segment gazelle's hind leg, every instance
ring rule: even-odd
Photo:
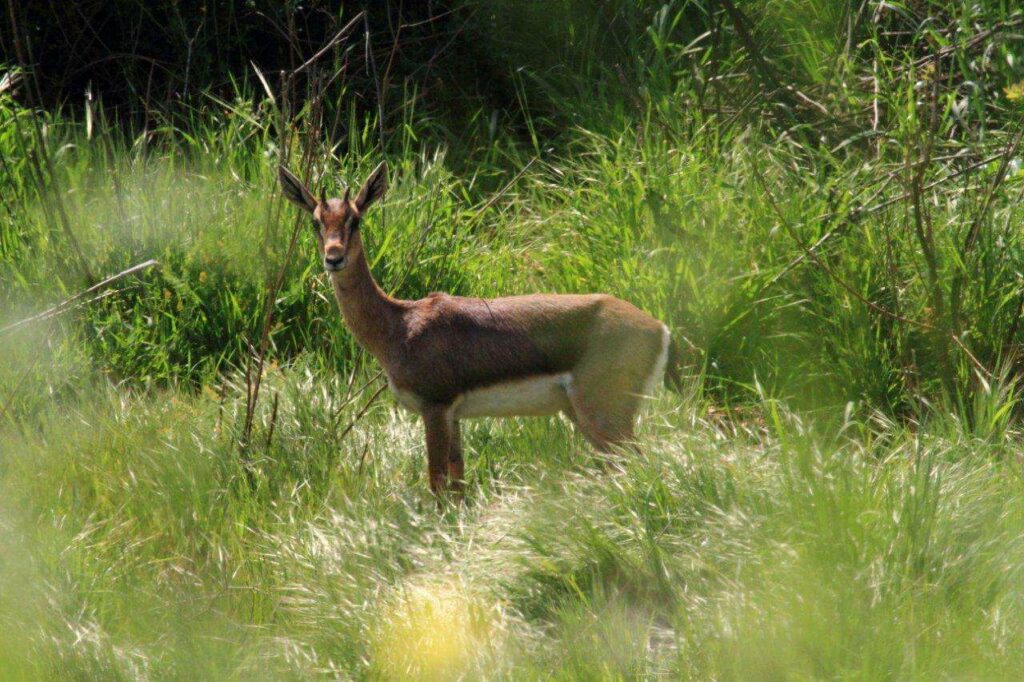
[[[571,418],[587,441],[599,452],[609,454],[627,445],[632,438],[635,418],[639,405],[639,400],[623,392],[618,391],[605,393],[605,388],[585,388],[574,384],[569,385],[567,391],[572,408]]]
[[[441,493],[445,488],[453,434],[453,422],[450,412],[450,407],[445,405],[434,405],[424,409],[422,414],[425,431],[426,446],[428,458],[428,471],[430,490],[436,494]]]
[[[647,394],[651,392],[664,369],[667,344],[667,329],[660,333],[622,339],[618,344],[603,344],[601,353],[585,359],[575,370],[566,390],[573,412],[571,416],[583,435],[599,452],[608,453],[625,448],[635,448],[632,442],[637,415]]]

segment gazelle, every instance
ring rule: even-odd
[[[629,303],[608,295],[532,295],[484,299],[433,293],[420,300],[401,300],[388,296],[373,279],[361,241],[362,220],[368,208],[385,194],[387,167],[382,161],[353,198],[347,188],[343,198],[316,198],[297,177],[281,165],[278,176],[285,197],[312,215],[319,251],[345,322],[357,341],[378,360],[399,403],[422,417],[425,429],[430,488],[437,494],[450,482],[460,488],[464,473],[459,421],[467,417],[566,414],[597,450],[606,452],[629,443],[642,399],[653,392],[671,354],[675,355],[668,327]]]

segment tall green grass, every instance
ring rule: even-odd
[[[283,97],[240,85],[230,101],[211,93],[201,106],[166,112],[146,131],[117,127],[95,103],[85,121],[36,111],[0,92],[0,327],[25,319],[87,286],[61,211],[91,272],[102,277],[153,257],[161,263],[53,317],[0,332],[0,597],[0,663],[12,677],[161,678],[716,678],[1012,678],[1023,663],[1020,366],[1021,275],[1018,80],[1015,33],[987,48],[970,37],[1021,18],[999,3],[895,5],[773,2],[741,3],[754,46],[741,44],[728,15],[700,3],[609,3],[615,37],[603,33],[609,14],[572,1],[552,8],[472,7],[466,28],[495,61],[506,60],[516,111],[477,110],[460,131],[409,103],[382,122],[315,96],[288,111]],[[376,367],[346,333],[317,262],[310,227],[280,200],[274,169],[283,160],[331,194],[358,183],[383,155],[390,161],[390,191],[363,227],[374,273],[386,290],[411,299],[437,289],[472,296],[607,290],[668,322],[685,352],[687,388],[658,396],[641,424],[641,453],[609,468],[561,419],[469,422],[465,427],[469,485],[466,504],[438,507],[427,491],[421,426],[377,391]],[[758,47],[774,75],[800,93],[768,92],[748,50]],[[250,398],[268,309],[271,314],[261,399]],[[917,61],[950,45],[935,66]],[[563,37],[551,53],[530,48]],[[321,134],[336,115],[338,138]]]
[[[643,430],[644,453],[612,473],[560,421],[475,422],[467,431],[471,504],[438,513],[424,483],[419,425],[387,405],[380,405],[339,445],[336,417],[345,382],[295,368],[273,371],[268,385],[281,396],[274,442],[261,454],[254,486],[239,462],[229,426],[244,404],[236,387],[225,397],[157,394],[145,400],[108,388],[75,412],[53,408],[34,433],[4,440],[4,533],[19,551],[4,554],[4,661],[33,677],[75,674],[109,677],[305,676],[316,672],[364,677],[537,676],[586,677],[685,676],[708,677],[1010,677],[1020,664],[1021,481],[1016,433],[982,439],[938,425],[913,431],[877,418],[822,439],[774,402],[764,404],[765,419],[707,415],[708,405],[666,396],[655,404]]]

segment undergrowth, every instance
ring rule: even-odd
[[[606,3],[601,11],[567,0],[547,9],[500,3],[460,3],[465,30],[506,81],[511,107],[491,109],[472,93],[449,119],[410,81],[391,111],[356,104],[360,81],[245,79],[155,112],[138,128],[103,110],[100,97],[77,109],[42,112],[15,85],[22,70],[0,87],[0,531],[0,664],[14,678],[520,678],[1013,678],[1023,662],[1020,388],[1024,254],[1020,234],[1020,14],[1008,3]],[[389,161],[389,193],[363,225],[372,270],[384,289],[410,299],[438,290],[469,296],[602,291],[627,299],[669,324],[685,353],[685,390],[660,394],[641,423],[640,454],[612,464],[602,460],[560,419],[468,422],[465,427],[469,487],[465,504],[437,506],[427,491],[421,426],[383,393],[376,367],[344,330],[305,220],[283,204],[274,176],[281,161],[331,195],[358,184],[383,156]],[[151,258],[159,264],[62,304],[97,281]],[[353,51],[340,42],[316,68],[345,66]]]

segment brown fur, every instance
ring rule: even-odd
[[[417,301],[394,299],[381,290],[372,277],[362,245],[360,226],[363,212],[385,192],[386,170],[383,163],[371,175],[355,199],[320,202],[292,175],[281,168],[281,183],[287,197],[314,215],[320,254],[326,261],[342,316],[353,335],[381,364],[394,391],[424,418],[431,489],[437,492],[446,487],[446,477],[459,486],[464,473],[455,404],[475,390],[517,380],[554,375],[571,376],[559,405],[592,444],[603,452],[629,442],[645,385],[662,353],[667,331],[661,323],[628,303],[608,295],[533,295],[486,299],[451,296],[437,292]]]

